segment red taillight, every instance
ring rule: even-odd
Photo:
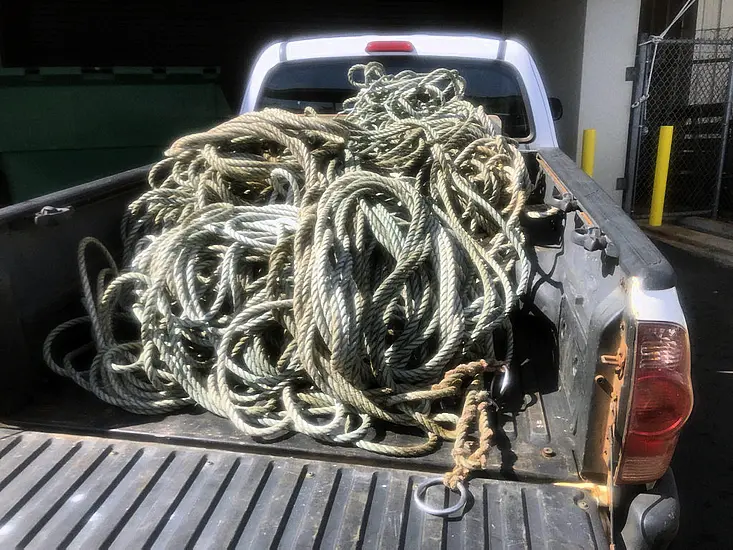
[[[412,43],[408,41],[372,41],[367,44],[365,52],[370,53],[407,53],[414,52],[415,49]]]
[[[677,324],[656,322],[640,322],[637,327],[633,386],[626,430],[624,437],[616,479],[616,483],[637,484],[646,483],[659,479],[667,470],[679,436],[679,432],[691,413],[693,400],[690,372],[689,340],[686,329]]]

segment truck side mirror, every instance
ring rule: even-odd
[[[551,112],[552,117],[555,122],[561,119],[563,115],[563,108],[562,103],[559,98],[555,97],[549,97],[549,104]]]

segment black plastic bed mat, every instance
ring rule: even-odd
[[[316,461],[103,438],[51,434],[0,428],[0,548],[355,548],[609,548],[596,505],[591,497],[576,488],[491,480],[472,480],[469,486],[472,496],[463,517],[444,519],[425,514],[415,506],[411,497],[416,486],[427,477],[424,473]],[[428,490],[428,504],[439,507],[456,496],[439,487]]]
[[[425,456],[401,458],[383,456],[350,446],[338,446],[320,442],[301,434],[295,434],[272,441],[257,440],[240,433],[230,421],[194,407],[170,415],[152,416],[136,415],[105,403],[72,383],[66,381],[50,387],[39,386],[32,402],[22,409],[0,418],[7,426],[50,432],[105,436],[142,441],[163,442],[216,449],[248,452],[278,456],[288,456],[362,464],[378,467],[411,469],[439,473],[452,469],[451,442],[444,442],[437,452]],[[501,428],[496,430],[495,445],[490,451],[486,468],[488,476],[517,481],[563,481],[580,482],[573,454],[573,440],[566,414],[563,396],[558,393],[545,395],[534,394],[530,405],[515,413],[503,413],[494,419]],[[383,441],[406,446],[424,442],[424,436],[406,429],[400,433],[390,430],[383,431]]]

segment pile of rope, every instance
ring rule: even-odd
[[[294,431],[325,441],[397,456],[413,456],[434,450],[441,439],[455,440],[456,471],[446,482],[451,487],[482,462],[491,440],[484,377],[507,368],[512,356],[512,334],[508,316],[528,282],[529,270],[519,223],[529,181],[521,153],[496,128],[484,111],[464,100],[465,81],[453,70],[440,69],[424,75],[408,71],[388,76],[379,63],[353,66],[348,77],[359,93],[345,102],[342,116],[327,118],[272,109],[244,114],[208,131],[178,139],[148,175],[151,188],[129,206],[122,223],[123,270],[97,239],[87,238],[80,243],[78,257],[86,316],[63,323],[49,335],[43,350],[48,366],[109,403],[139,414],[163,414],[195,403],[230,420],[249,437],[272,438]],[[405,447],[386,444],[375,439],[375,420],[422,429],[425,442]],[[60,355],[60,335],[77,325],[91,325],[93,343]],[[101,250],[108,264],[91,282],[87,265],[90,247]],[[473,429],[479,432],[479,449],[467,440]],[[92,363],[77,364],[92,347]]]

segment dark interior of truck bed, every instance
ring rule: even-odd
[[[29,202],[7,211],[2,221],[9,230],[3,233],[0,248],[14,257],[8,264],[12,270],[14,306],[20,311],[18,320],[3,320],[7,336],[18,335],[11,342],[4,367],[20,390],[6,396],[0,420],[9,426],[51,432],[102,435],[131,440],[172,443],[205,448],[239,451],[275,456],[289,456],[442,473],[452,468],[451,445],[445,441],[436,453],[416,458],[385,457],[356,448],[324,444],[299,433],[273,441],[258,441],[240,434],[227,420],[195,407],[165,416],[138,416],[103,402],[71,382],[55,375],[44,365],[41,356],[42,343],[49,331],[61,322],[82,314],[75,248],[82,237],[92,235],[119,252],[119,221],[126,204],[142,190],[144,172],[132,172],[123,177],[111,178],[57,194],[54,204],[74,204],[74,215],[33,222],[33,214],[42,205]],[[561,383],[556,327],[533,304],[527,302],[514,316],[516,346],[510,388],[503,401],[503,410],[496,416],[496,446],[490,452],[484,476],[501,479],[543,481],[578,480],[578,471],[572,410]],[[404,428],[382,425],[373,435],[374,439],[401,444],[420,443],[420,434]]]
[[[42,431],[105,435],[141,440],[173,442],[192,446],[244,451],[276,456],[293,456],[440,472],[448,471],[452,466],[450,443],[443,443],[438,452],[418,458],[398,458],[381,456],[357,448],[325,444],[300,434],[269,441],[259,441],[239,433],[227,420],[195,406],[171,415],[147,416],[133,414],[103,402],[73,383],[48,373],[36,387],[29,403],[3,416],[5,424]],[[562,392],[557,390],[556,373],[553,363],[552,332],[542,334],[536,317],[522,319],[527,328],[520,335],[534,334],[531,344],[524,347],[538,352],[535,357],[518,356],[514,372],[517,376],[502,411],[497,417],[496,447],[490,453],[486,476],[517,480],[577,480],[567,403]],[[377,437],[382,441],[405,445],[420,443],[420,433],[405,428],[383,425]]]

